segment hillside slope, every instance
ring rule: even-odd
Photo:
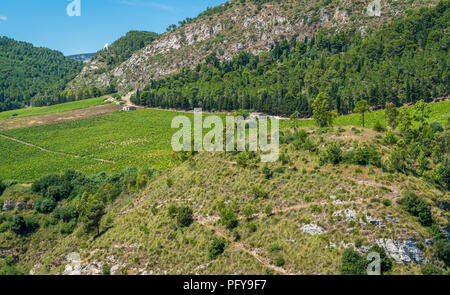
[[[289,0],[279,1],[250,1],[231,1],[214,9],[209,10],[172,31],[164,34],[147,46],[134,54],[126,61],[109,71],[98,73],[99,61],[95,59],[86,65],[82,73],[70,83],[70,89],[78,89],[88,86],[105,87],[114,82],[121,90],[129,86],[142,87],[151,79],[156,79],[178,71],[184,67],[192,67],[201,62],[211,53],[217,53],[220,60],[228,60],[243,50],[256,54],[271,47],[274,42],[284,35],[289,41],[292,37],[302,41],[305,37],[314,35],[320,28],[334,28],[338,31],[348,28],[357,28],[363,32],[367,32],[391,20],[404,14],[408,9],[433,5],[438,2],[433,0],[414,1],[413,6],[410,1],[403,0],[365,1],[293,1]],[[382,10],[372,9],[380,3]]]
[[[112,174],[101,173],[90,176],[69,169],[64,174],[43,176],[29,188],[9,183],[0,200],[4,211],[0,216],[0,257],[9,258],[0,263],[0,273],[18,271],[35,274],[341,274],[346,252],[353,248],[362,256],[375,247],[386,253],[393,266],[383,272],[390,274],[425,274],[431,267],[436,273],[447,271],[450,264],[450,244],[444,230],[449,228],[450,178],[449,144],[450,128],[447,112],[445,128],[433,119],[421,129],[417,127],[418,120],[406,115],[411,109],[401,109],[398,126],[386,132],[353,127],[317,128],[313,127],[300,129],[286,125],[280,133],[281,148],[279,161],[267,164],[260,163],[259,153],[187,153],[174,155],[175,167],[159,172],[152,169],[127,169]]]
[[[59,96],[59,92],[65,88],[67,82],[74,78],[77,73],[82,69],[82,62],[76,61],[67,57],[64,57],[62,53],[45,48],[39,48],[25,42],[21,42],[5,37],[0,37],[0,111],[9,110],[31,105],[37,106],[48,105],[54,103],[62,102]]]

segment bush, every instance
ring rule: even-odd
[[[285,261],[283,257],[278,257],[275,262],[275,264],[277,267],[281,267],[285,265]]]
[[[6,186],[0,178],[0,196],[1,196],[6,188]]]
[[[104,275],[111,275],[111,266],[108,264],[104,264],[102,268],[102,271]]]
[[[353,162],[359,165],[367,165],[371,164],[377,166],[378,168],[381,164],[381,158],[377,151],[375,147],[371,146],[364,145],[362,146],[358,146],[355,150],[353,156]]]
[[[392,131],[388,131],[385,136],[383,140],[383,143],[387,145],[392,145],[396,144],[398,140],[394,133]]]
[[[47,198],[51,198],[57,201],[61,200],[67,197],[63,192],[62,187],[60,186],[50,186],[44,194],[44,197]]]
[[[24,275],[24,273],[14,265],[15,263],[15,261],[13,257],[11,256],[6,256],[4,260],[2,261],[0,261],[0,275]]]
[[[252,222],[248,224],[248,228],[252,233],[257,231],[257,226]]]
[[[19,235],[26,235],[26,234],[34,232],[39,226],[39,224],[35,221],[31,219],[26,219],[22,216],[20,215],[16,215],[13,219],[10,225],[10,230],[15,233]]]
[[[422,199],[412,192],[408,191],[404,193],[404,196],[401,201],[405,206],[407,211],[414,216],[419,217],[419,222],[424,226],[431,226],[433,222],[431,214],[431,210],[429,205]]]
[[[256,198],[260,198],[267,199],[268,197],[268,193],[262,188],[258,186],[253,186],[252,189],[252,193],[255,197]]]
[[[238,156],[237,161],[238,166],[242,167],[246,167],[247,166],[247,162],[248,158],[246,153],[244,152],[240,152]]]
[[[384,249],[384,248],[378,245],[374,245],[369,249],[367,253],[375,252],[379,254],[380,255],[381,263],[381,273],[387,272],[387,271],[391,270],[392,266],[392,261],[388,258]]]
[[[242,214],[244,214],[249,220],[256,212],[257,214],[257,211],[255,207],[249,203],[242,209]]]
[[[169,216],[174,217],[177,215],[178,209],[176,206],[177,205],[171,204],[168,207],[168,212]]]
[[[423,275],[442,275],[443,273],[442,269],[441,269],[435,265],[430,263],[426,263],[428,264],[423,264],[420,269]]]
[[[281,161],[283,165],[285,165],[289,163],[290,161],[289,157],[284,153],[281,153],[279,156],[279,161]]]
[[[383,205],[387,207],[391,205],[391,201],[388,199],[383,199],[382,204],[383,202]]]
[[[221,218],[220,222],[224,225],[230,230],[234,229],[238,224],[238,220],[232,208],[227,208],[222,200],[218,200],[217,203],[217,210],[220,214]]]
[[[269,179],[273,177],[273,171],[268,167],[267,163],[263,165],[262,171],[266,179]]]
[[[382,123],[378,120],[377,120],[374,125],[373,130],[374,130],[378,132],[384,132],[386,129],[384,125],[382,125]]]
[[[57,207],[53,212],[53,217],[58,220],[62,220],[65,222],[69,222],[73,219],[75,219],[79,216],[78,212],[75,207],[70,207],[66,208],[62,207]]]
[[[348,248],[343,252],[342,259],[342,263],[340,269],[340,274],[345,275],[365,275],[367,270],[367,263],[363,257],[357,252],[352,248]]]
[[[55,174],[51,174],[41,178],[32,184],[32,191],[37,193],[41,193],[43,196],[47,191],[47,189],[51,186],[58,186],[62,184],[62,180],[60,176]]]
[[[439,132],[443,132],[444,130],[444,129],[441,123],[437,122],[432,122],[430,125],[431,128],[434,133]]]
[[[450,158],[446,157],[443,161],[443,162],[438,164],[436,168],[433,171],[435,182],[439,184],[445,188],[450,189]]]
[[[225,251],[226,244],[226,240],[223,238],[216,238],[218,237],[214,238],[209,248],[208,255],[209,253],[209,259],[213,260],[214,259],[215,259]]]
[[[193,212],[191,208],[187,207],[180,207],[179,209],[178,207],[177,223],[179,227],[187,227],[193,223]]]
[[[74,219],[73,221],[66,223],[61,224],[60,229],[61,234],[65,235],[69,235],[70,234],[75,230],[77,223],[76,219],[75,221]]]
[[[450,266],[450,244],[447,239],[441,239],[437,241],[436,240],[435,245],[437,252],[439,258],[442,259],[447,266]]]
[[[335,142],[330,142],[327,147],[326,152],[327,161],[330,162],[335,165],[340,163],[342,160],[342,151],[339,144]]]
[[[39,198],[34,201],[34,206],[36,210],[37,211],[41,213],[47,214],[52,212],[56,207],[57,203],[54,198]]]

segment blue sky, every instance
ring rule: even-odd
[[[103,48],[106,43],[111,43],[131,30],[142,30],[162,33],[171,24],[176,24],[187,17],[194,17],[208,7],[213,7],[225,2],[225,0],[81,0],[81,16],[68,16],[67,7],[73,0],[0,0],[0,36],[7,36],[17,40],[29,42],[36,46],[42,46],[61,51],[66,55],[84,53],[91,53]]]

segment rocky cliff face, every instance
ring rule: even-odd
[[[241,4],[237,1],[230,1],[231,7],[222,13],[198,18],[193,22],[163,35],[158,39],[141,50],[135,53],[127,60],[114,69],[107,71],[105,66],[97,57],[90,61],[79,75],[70,83],[69,88],[78,89],[88,86],[106,87],[113,82],[122,90],[128,87],[141,88],[152,79],[156,79],[177,72],[183,67],[192,67],[201,62],[211,53],[216,53],[219,59],[227,60],[244,50],[257,54],[270,48],[273,43],[284,36],[289,40],[293,37],[300,40],[313,35],[321,28],[334,28],[339,31],[350,28],[355,28],[365,32],[389,21],[393,18],[402,14],[409,8],[434,5],[437,0],[416,0],[413,4],[406,0],[379,0],[371,1],[365,0],[353,1],[349,0],[331,1],[284,0],[278,2],[271,2],[258,6],[252,2]]]

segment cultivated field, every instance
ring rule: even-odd
[[[89,99],[76,101],[44,107],[36,107],[19,109],[10,111],[0,112],[0,120],[19,118],[26,117],[55,113],[61,113],[67,111],[86,108],[101,105],[108,103],[106,102],[104,97],[100,97]]]
[[[25,183],[30,182],[48,173],[64,171],[69,168],[80,170],[88,174],[103,172],[119,171],[127,167],[150,167],[158,169],[164,169],[177,165],[170,143],[174,130],[170,129],[172,118],[178,115],[186,115],[192,119],[192,113],[182,113],[171,111],[148,109],[143,109],[133,112],[115,112],[102,116],[68,121],[24,128],[4,130],[0,133],[10,138],[0,137],[0,157],[2,161],[0,165],[0,178],[7,179],[14,179]],[[444,124],[448,119],[450,112],[450,100],[430,105],[431,115],[428,122],[438,121]],[[335,126],[361,126],[361,116],[357,114],[337,117]],[[371,128],[377,119],[385,125],[384,111],[377,111],[366,114],[366,127]],[[314,120],[298,120],[298,127],[314,127]],[[47,109],[39,109],[45,114],[41,117],[52,116],[58,117],[59,114]],[[291,126],[292,122],[284,120],[280,122],[281,129]],[[87,113],[92,112],[99,106],[78,110]],[[101,103],[101,99],[92,99],[89,103]],[[54,110],[66,108],[67,106],[49,107]],[[19,140],[20,142],[11,140],[11,138]],[[31,113],[37,113],[30,108]]]

